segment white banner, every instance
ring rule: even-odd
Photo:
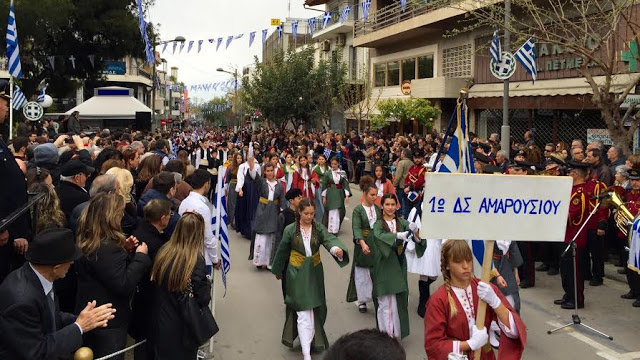
[[[572,184],[571,177],[464,174],[452,173],[428,173],[424,193],[421,238],[492,240],[532,241],[560,242],[564,241]]]

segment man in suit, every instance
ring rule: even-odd
[[[75,243],[73,232],[68,229],[58,229],[52,228],[40,232],[31,243],[26,256],[27,262],[20,268],[10,274],[0,286],[0,331],[3,335],[0,344],[0,359],[55,359],[67,357],[82,345],[82,335],[98,327],[104,327],[110,319],[114,318],[115,309],[108,304],[97,307],[95,301],[88,304],[77,317],[73,314],[60,312],[52,282],[64,277],[72,263],[83,255]]]

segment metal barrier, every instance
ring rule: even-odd
[[[92,350],[87,347],[82,347],[75,352],[74,356],[74,360],[94,360],[94,355]],[[146,343],[147,340],[144,340],[137,343],[126,348],[111,354],[99,358],[95,360],[107,360],[124,353],[135,348],[140,345]]]

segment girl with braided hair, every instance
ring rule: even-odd
[[[373,237],[373,228],[377,220],[382,218],[381,210],[375,203],[378,192],[372,176],[365,175],[361,178],[359,186],[363,193],[362,202],[354,208],[352,216],[352,224],[354,244],[354,251],[351,274],[348,287],[346,301],[351,302],[358,301],[359,312],[364,313],[368,310],[366,303],[372,301],[372,290],[373,284],[370,270],[375,264],[375,245]]]
[[[315,212],[314,200],[305,197],[299,204],[295,223],[289,225],[285,228],[273,262],[271,271],[279,280],[286,266],[286,318],[281,342],[288,347],[293,347],[294,339],[299,336],[304,360],[311,360],[310,350],[321,351],[327,349],[329,345],[324,329],[327,312],[324,285],[324,273],[319,251],[322,245],[331,254],[342,268],[349,263],[347,248],[320,223],[314,220]]]
[[[415,242],[415,251],[418,257],[422,256],[426,248],[426,242],[412,235],[418,230],[416,225],[396,216],[397,206],[397,198],[392,194],[387,194],[382,197],[382,217],[375,223],[373,232],[376,255],[376,261],[374,265],[372,274],[373,282],[373,294],[377,300],[376,306],[378,329],[394,337],[400,339],[409,335],[407,264],[405,253],[408,242]]]
[[[473,255],[466,240],[446,240],[442,246],[441,267],[444,283],[430,298],[427,304],[424,341],[426,353],[429,359],[440,360],[447,359],[450,353],[472,357],[475,350],[481,349],[481,360],[492,360],[496,358],[493,350],[488,343],[488,329],[492,321],[496,321],[502,331],[497,359],[502,360],[511,360],[520,359],[526,342],[526,328],[519,316],[495,285],[485,283],[473,277]],[[476,325],[476,312],[479,300],[486,301],[487,307],[484,328],[480,331]]]

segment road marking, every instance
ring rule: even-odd
[[[625,357],[629,354],[638,354],[634,353],[621,354],[610,348],[605,345],[598,342],[573,329],[573,325],[564,329],[563,330],[567,335],[571,336],[580,341],[583,342],[597,350],[597,355],[605,359],[610,360],[622,360],[627,359],[632,360],[632,357]],[[564,325],[554,321],[549,321],[546,323],[555,328],[557,328]],[[588,329],[585,330],[589,331]]]

